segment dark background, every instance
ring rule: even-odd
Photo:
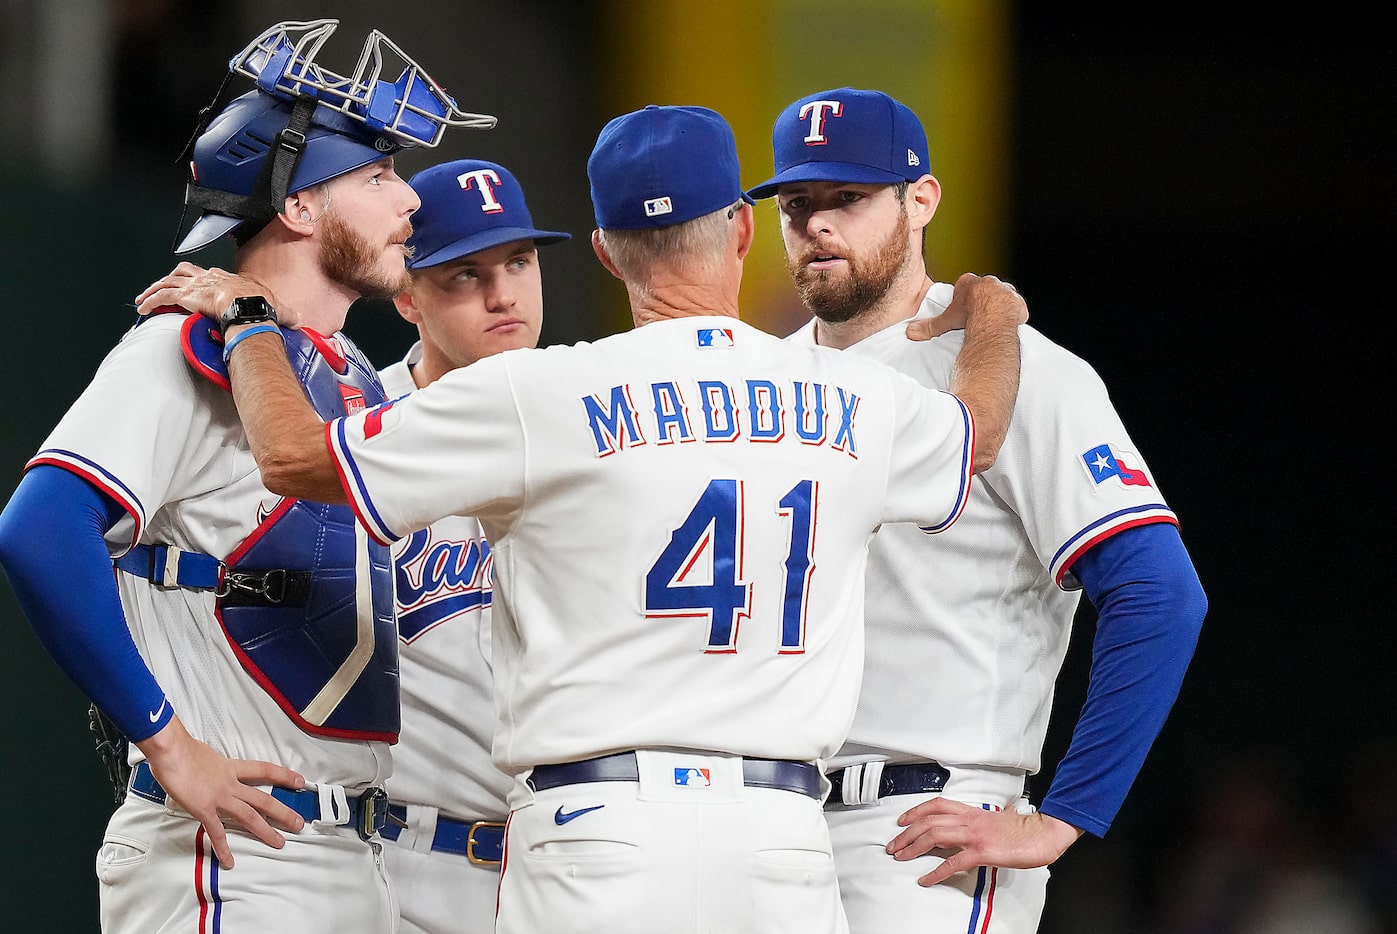
[[[1391,605],[1380,583],[1391,561],[1383,484],[1390,467],[1383,413],[1394,399],[1387,373],[1394,190],[1388,133],[1394,118],[1394,43],[1336,7],[1291,23],[1259,12],[1189,15],[1188,9],[1158,7],[1127,29],[1105,17],[1073,17],[1034,3],[1020,10],[1015,168],[1017,220],[1011,264],[1041,329],[1094,363],[1181,519],[1183,533],[1210,598],[1210,612],[1183,694],[1111,835],[1075,846],[1057,866],[1045,931],[1397,931],[1397,814],[1391,797],[1397,719]],[[1080,627],[1062,682],[1048,758],[1062,747],[1087,660],[1087,627]],[[1381,927],[1363,928],[1354,905],[1365,892]]]
[[[1386,410],[1392,402],[1390,257],[1394,244],[1394,40],[1368,19],[1331,4],[1292,21],[1269,9],[1077,6],[1024,2],[1012,6],[1011,223],[1004,270],[1028,298],[1035,326],[1095,365],[1173,508],[1211,601],[1201,643],[1176,709],[1109,836],[1083,839],[1055,866],[1043,932],[1182,934],[1356,933],[1397,931],[1396,692],[1392,689],[1393,619],[1382,577],[1390,565]],[[165,3],[143,19],[124,3],[114,67],[114,146],[101,172],[74,181],[26,160],[23,104],[11,108],[0,219],[6,321],[0,356],[9,401],[0,451],[0,501],[7,498],[24,465],[130,320],[119,306],[170,265],[181,178],[173,160],[231,51],[250,36],[233,3]],[[0,857],[0,927],[7,931],[96,931],[94,859],[109,806],[105,781],[85,731],[85,702],[49,661],[0,584],[0,702],[9,823]],[[599,3],[490,3],[489,42],[464,29],[458,41],[477,84],[457,96],[466,107],[509,116],[512,126],[471,138],[471,153],[515,167],[539,222],[585,239],[591,225],[583,165],[596,131],[612,114],[596,89]],[[544,341],[576,340],[615,330],[618,295],[582,247],[543,254],[550,315]],[[1045,791],[1085,689],[1093,617],[1086,609],[1065,668],[1037,795]],[[390,310],[354,311],[349,329],[377,362],[390,363],[412,339]],[[383,28],[434,72],[441,69],[410,29]]]

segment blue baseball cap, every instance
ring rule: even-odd
[[[506,243],[530,239],[540,246],[571,239],[569,233],[535,229],[522,189],[513,174],[499,164],[482,160],[463,159],[440,164],[417,173],[408,182],[421,200],[421,206],[410,218],[414,231],[407,244],[416,250],[406,264],[411,269],[430,267]]]
[[[773,127],[774,177],[748,191],[757,199],[771,197],[782,184],[817,181],[876,184],[892,184],[919,179],[930,171],[926,134],[916,115],[907,107],[883,92],[844,88],[808,95],[791,104],[779,115]]]
[[[735,138],[723,116],[705,107],[652,105],[611,120],[600,133],[587,165],[597,226],[613,230],[657,228],[679,224],[724,208],[741,199],[753,203],[742,190]]]

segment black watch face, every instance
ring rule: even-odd
[[[258,296],[240,297],[233,300],[223,317],[223,324],[237,324],[261,321],[275,320],[274,312],[270,305],[264,297]]]

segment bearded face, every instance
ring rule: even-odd
[[[411,232],[411,225],[406,223],[388,243],[376,244],[355,230],[331,210],[322,219],[320,262],[323,273],[332,280],[369,299],[390,299],[407,288],[411,281],[410,274],[402,262],[401,248],[389,248],[405,239]]]
[[[909,224],[905,205],[900,210],[893,228],[881,242],[862,252],[849,247],[840,252],[816,242],[796,256],[787,255],[787,265],[803,304],[822,320],[831,324],[849,321],[876,304],[890,289],[909,259]],[[809,264],[820,257],[836,252],[846,260],[846,269],[811,269]]]

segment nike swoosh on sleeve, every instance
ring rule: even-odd
[[[168,704],[168,697],[162,701],[160,707],[148,714],[149,720],[152,723],[157,722]]]

